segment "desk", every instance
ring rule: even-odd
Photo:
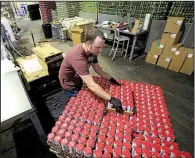
[[[3,59],[5,60],[1,60],[1,70],[2,68],[1,77],[1,126],[3,126],[10,122],[14,121],[21,118],[25,115],[29,116],[36,130],[40,137],[41,142],[42,141],[43,145],[46,145],[46,139],[47,141],[46,135],[36,114],[36,112],[29,99],[26,91],[25,90],[23,83],[20,76],[18,72],[19,68],[15,68],[11,61],[7,59]]]
[[[129,59],[131,62],[134,52],[145,48],[147,42],[148,30],[143,31],[136,33],[128,32],[121,30],[119,30],[119,32],[124,34],[128,36],[133,36],[133,41],[130,53],[130,57]],[[136,50],[135,49],[136,43],[139,36],[143,35],[145,34],[146,36],[146,40],[144,41],[144,45]],[[99,25],[95,25],[94,27],[104,30],[110,31],[114,31],[114,29],[107,27],[103,27]],[[113,38],[114,40],[114,35]]]

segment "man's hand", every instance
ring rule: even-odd
[[[118,86],[120,86],[120,85],[112,76],[110,80],[108,81],[112,82],[110,83]]]
[[[115,98],[111,97],[111,99],[109,100],[113,105],[116,110],[116,112],[121,113],[125,112],[123,111],[121,101]]]

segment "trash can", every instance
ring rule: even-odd
[[[75,28],[73,29],[72,29],[71,33],[72,31],[72,37],[73,45],[76,45],[82,43],[84,38],[83,35],[83,29]]]
[[[43,28],[44,35],[46,39],[51,38],[52,38],[52,31],[51,24],[47,23],[43,23],[42,26],[42,30]]]

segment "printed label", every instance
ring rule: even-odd
[[[188,58],[192,58],[193,54],[188,54],[187,58],[188,56]]]
[[[158,55],[154,55],[154,58],[157,59],[158,57]]]
[[[170,62],[171,59],[170,58],[166,58],[165,60],[166,62]]]
[[[171,38],[176,38],[176,34],[171,34]]]
[[[175,55],[179,55],[180,53],[181,52],[177,51],[176,50]]]
[[[182,20],[177,20],[176,24],[177,23],[179,25],[183,24],[182,23]]]
[[[172,48],[171,51],[175,52],[177,49],[178,48]]]
[[[159,48],[163,49],[164,47],[165,46],[160,44]]]

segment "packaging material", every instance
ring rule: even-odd
[[[83,37],[84,39],[83,34],[83,29],[74,28],[72,31],[72,35],[73,45],[75,45],[79,44],[83,42]]]
[[[164,45],[160,43],[160,39],[155,41],[152,43],[152,46],[150,52],[154,53],[152,54],[161,55],[162,54],[164,47]]]
[[[149,22],[150,22],[151,14],[146,14],[143,27],[143,30],[148,30]]]
[[[132,33],[136,33],[138,28],[139,28],[140,22],[140,20],[135,20],[135,22],[134,26],[132,30]]]
[[[62,51],[54,47],[50,44],[43,44],[39,46],[33,48],[32,51],[40,58],[44,61],[47,62],[57,56],[62,56]]]
[[[146,59],[147,64],[148,63],[152,63],[150,64],[156,65],[157,61],[159,57],[160,56],[152,53],[153,52],[148,52]]]
[[[172,33],[163,33],[162,37],[160,42],[162,43],[160,44],[168,45],[172,46],[178,43],[181,37],[182,33],[182,31],[180,31],[180,32],[176,34]]]
[[[177,44],[172,46],[166,45],[164,47],[162,54],[164,56],[172,59],[174,55],[174,53],[183,45],[180,43]]]
[[[179,72],[187,56],[190,51],[190,50],[189,48],[181,47],[175,52],[175,53],[172,59],[171,64],[170,64],[168,69],[178,72]]]
[[[167,69],[171,62],[171,58],[161,55],[158,60],[157,65],[163,67]]]
[[[17,58],[16,60],[18,63],[22,71],[27,82],[29,83],[40,78],[44,77],[49,75],[47,68],[47,66],[45,62],[40,62],[38,59],[40,66],[41,64],[42,69],[40,70],[35,71],[31,73],[26,72],[24,66],[23,68],[23,63],[29,60],[31,61],[33,59],[37,60],[38,58],[36,54],[32,54],[34,55],[23,57],[25,58]]]
[[[179,71],[185,74],[191,75],[193,73],[194,69],[194,49],[190,49],[187,56],[186,60],[185,60],[183,65],[182,66],[181,70]]]
[[[165,27],[164,32],[176,34],[180,32],[180,30],[184,21],[184,17],[168,17],[167,22]]]

